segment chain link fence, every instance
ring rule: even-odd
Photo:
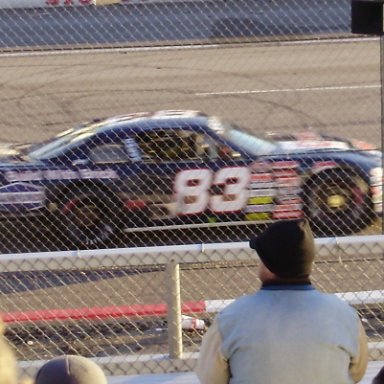
[[[27,361],[44,360],[63,353],[80,354],[98,359],[109,373],[115,375],[179,371],[193,369],[202,336],[216,314],[235,298],[256,291],[260,285],[257,272],[258,260],[256,253],[249,248],[247,243],[229,243],[145,248],[30,254],[4,255],[0,261],[2,294],[0,300],[4,320],[8,323],[6,335],[13,344],[26,372],[32,375],[37,366]],[[383,308],[384,293],[383,280],[383,236],[366,236],[353,238],[326,238],[317,240],[317,255],[312,282],[322,291],[333,292],[357,308],[369,338],[370,359],[382,359],[384,355],[382,341],[384,329]]]
[[[77,353],[102,359],[114,374],[191,369],[203,332],[201,320],[208,327],[214,313],[205,310],[217,301],[226,301],[258,289],[257,260],[230,248],[203,260],[193,252],[180,249],[183,245],[242,242],[275,220],[308,217],[317,237],[350,236],[346,254],[334,248],[318,260],[314,280],[320,290],[343,293],[357,307],[364,321],[371,343],[371,358],[382,358],[383,319],[382,314],[383,256],[381,242],[368,237],[367,243],[357,241],[361,236],[382,234],[382,175],[380,111],[380,40],[350,34],[350,0],[301,1],[225,0],[187,1],[122,1],[118,2],[36,1],[29,7],[0,9],[0,108],[0,191],[1,309],[9,324],[8,335],[22,360],[41,360],[63,353]],[[192,359],[155,360],[154,355],[170,355],[166,281],[173,281],[167,268],[170,256],[179,258],[181,273],[181,299],[185,316],[184,320],[183,347]],[[70,252],[62,257],[37,253],[46,251]],[[155,254],[148,247],[178,245],[168,250],[157,248]],[[121,248],[131,247],[130,258],[121,254]],[[95,252],[98,256],[84,257],[83,252]],[[97,253],[99,249],[111,249],[103,255]]]

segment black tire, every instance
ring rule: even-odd
[[[122,207],[122,202],[114,194],[100,191],[95,192],[84,190],[73,191],[60,202],[60,221],[59,226],[61,230],[60,236],[67,245],[71,248],[101,248],[109,245],[113,240],[121,231],[123,226],[121,217]]]
[[[317,176],[308,183],[305,189],[305,211],[307,216],[311,222],[314,230],[319,236],[330,236],[351,235],[361,230],[369,225],[372,221],[373,217],[369,194],[369,186],[362,178],[357,175],[352,175],[342,170],[334,170]]]

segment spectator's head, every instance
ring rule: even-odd
[[[14,353],[12,349],[7,341],[4,336],[4,325],[0,320],[0,384],[16,384],[18,379],[17,362]]]
[[[96,363],[91,360],[81,356],[71,355],[65,355],[53,359],[45,363],[38,371],[35,380],[35,384],[107,384],[107,380],[105,375],[101,368]]]
[[[285,220],[274,223],[259,235],[250,239],[250,247],[256,250],[264,266],[274,275],[283,279],[304,279],[308,278],[312,270],[312,266],[315,255],[315,247],[314,238],[308,222],[305,218],[298,220]]]
[[[372,384],[384,384],[384,365],[379,372],[375,377],[372,382]]]

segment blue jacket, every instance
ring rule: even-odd
[[[365,333],[355,310],[346,303],[333,295],[319,292],[310,284],[303,285],[277,285],[265,286],[255,294],[242,297],[223,310],[216,318],[211,330],[205,335],[197,368],[197,374],[203,384],[334,384],[348,384],[358,382],[364,374],[367,359],[365,347],[361,348],[361,340],[366,344]],[[209,364],[227,372],[210,372]]]

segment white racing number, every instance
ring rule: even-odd
[[[178,203],[179,210],[178,213],[182,215],[199,214],[209,208],[214,212],[219,213],[227,213],[241,210],[246,204],[248,196],[248,188],[250,177],[250,170],[246,167],[230,167],[220,169],[215,173],[209,169],[202,169],[186,170],[179,172],[176,176],[174,187],[175,194],[175,198]],[[211,194],[210,189],[215,190],[220,189],[220,194]]]

